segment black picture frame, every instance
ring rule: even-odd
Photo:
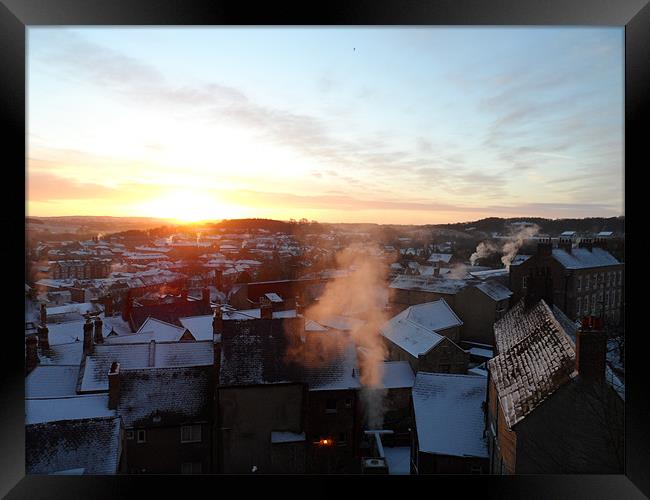
[[[23,204],[19,198],[25,182],[21,169],[25,167],[26,148],[25,91],[26,27],[42,25],[370,25],[489,25],[625,26],[625,105],[626,197],[630,173],[641,170],[648,129],[648,100],[650,93],[650,7],[647,0],[498,0],[401,0],[329,1],[316,4],[305,2],[294,5],[269,2],[254,6],[246,2],[195,0],[0,0],[0,112],[7,127],[3,135],[5,169],[3,227],[6,237],[1,249],[6,271],[16,271],[11,280],[5,280],[5,323],[3,330],[0,412],[0,494],[9,498],[107,498],[128,496],[136,488],[151,496],[158,493],[197,494],[206,486],[211,494],[232,494],[230,488],[236,484],[238,495],[274,480],[290,494],[296,479],[323,482],[320,491],[338,495],[344,492],[330,485],[339,477],[299,478],[289,478],[204,476],[90,476],[82,477],[25,475],[24,428],[24,341],[22,337],[21,300],[24,275],[17,263],[23,258],[17,241],[25,234]],[[604,476],[523,476],[347,477],[364,489],[364,495],[383,492],[389,484],[409,493],[415,484],[434,492],[453,491],[454,496],[479,496],[483,498],[642,498],[650,495],[650,408],[643,370],[642,330],[635,330],[628,311],[634,310],[634,294],[626,293],[627,350],[626,419],[626,475]],[[303,484],[295,483],[295,492],[300,495],[310,494]],[[632,245],[626,245],[626,263]]]

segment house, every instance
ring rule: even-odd
[[[535,300],[530,295],[517,303],[495,326],[496,356],[488,362],[487,428],[491,472],[496,474],[623,473],[623,401],[606,376],[606,338],[599,318],[586,318],[577,332],[575,345],[545,300]]]
[[[394,431],[387,440],[392,444],[409,445],[410,441],[411,412],[410,407],[411,392],[414,382],[415,376],[408,361],[384,361],[383,366],[381,387],[384,394],[382,402],[383,412],[383,428]]]
[[[507,311],[512,293],[507,287],[497,281],[486,280],[477,284],[465,287],[457,293],[455,301],[455,310],[463,322],[460,334],[460,338],[464,341],[476,342],[490,345],[494,345],[494,339],[493,326]]]
[[[452,310],[443,298],[433,302],[411,306],[395,316],[381,327],[380,331],[386,341],[389,359],[395,361],[407,361],[414,372],[423,371],[455,373],[466,373],[469,355],[457,345],[460,337],[460,328],[463,323]]]
[[[485,378],[469,375],[417,372],[412,392],[414,424],[415,428],[412,434],[411,457],[411,472],[417,474],[479,474],[488,472],[488,448],[484,434],[485,418],[483,409],[486,396]]]
[[[109,374],[109,407],[116,410],[123,420],[126,433],[126,448],[129,459],[128,472],[134,474],[144,473],[165,474],[192,474],[213,472],[212,456],[213,386],[214,370],[212,366],[188,366],[157,368],[121,369],[120,363],[112,363]]]
[[[608,321],[616,322],[621,319],[623,306],[623,277],[624,265],[608,252],[606,239],[591,240],[583,238],[576,249],[570,239],[560,239],[558,247],[554,248],[550,240],[541,240],[537,247],[537,253],[519,263],[510,265],[510,288],[513,292],[512,302],[516,302],[530,291],[551,305],[556,305],[573,321],[589,315],[601,315]]]
[[[442,299],[455,310],[457,294],[466,287],[474,283],[479,283],[479,280],[461,279],[437,276],[413,276],[399,275],[392,280],[389,286],[392,292],[390,299],[392,313],[398,313],[410,306]]]

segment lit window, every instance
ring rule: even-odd
[[[137,442],[140,443],[145,443],[146,441],[146,431],[144,430],[138,430],[137,433]]]
[[[181,427],[181,443],[194,442],[199,442],[202,440],[201,431],[201,427],[200,423],[195,425],[187,425]]]

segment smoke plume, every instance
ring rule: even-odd
[[[525,240],[533,237],[540,231],[540,227],[536,225],[530,227],[524,228],[510,236],[510,238],[502,247],[502,255],[501,261],[508,270],[510,266],[519,249],[523,244]]]
[[[330,281],[326,285],[323,293],[315,304],[307,308],[304,315],[306,319],[327,322],[327,318],[339,317],[337,322],[346,323],[340,333],[330,330],[326,332],[306,332],[304,340],[299,344],[293,339],[287,352],[288,357],[309,366],[320,366],[336,361],[344,349],[355,349],[360,371],[360,382],[362,386],[362,398],[367,404],[367,413],[375,425],[381,425],[383,410],[383,392],[376,389],[382,389],[383,363],[387,355],[384,342],[379,329],[388,320],[386,286],[387,266],[377,257],[356,245],[352,245],[337,254],[336,259],[337,269],[351,271],[347,277]]]
[[[470,262],[473,267],[478,260],[478,259],[485,258],[489,256],[498,251],[498,247],[492,242],[482,241],[484,242],[480,242],[475,251],[470,257]]]

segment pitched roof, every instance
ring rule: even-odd
[[[38,347],[39,365],[74,365],[79,366],[81,363],[83,355],[83,342],[79,341],[66,344],[50,345],[49,349],[43,349],[42,347]]]
[[[302,379],[308,386],[310,391],[337,390],[357,389],[361,387],[359,369],[357,363],[357,356],[356,349],[350,338],[339,332],[330,331],[325,333],[316,333],[309,336],[308,341],[313,341],[320,336],[338,337],[338,341],[333,349],[332,343],[328,343],[329,351],[328,358],[323,362],[319,362],[313,355],[303,359],[304,365]]]
[[[383,363],[382,386],[387,389],[396,388],[409,388],[413,387],[415,376],[408,362],[406,361],[387,361]]]
[[[414,290],[434,293],[454,295],[473,282],[471,280],[421,276],[411,276],[399,275],[390,283],[390,288],[405,290]]]
[[[164,304],[159,304],[133,307],[130,316],[130,323],[135,330],[139,329],[144,322],[150,317],[172,324],[178,324],[179,317],[197,316],[212,313],[210,305],[202,301],[181,301],[177,300],[172,303]]]
[[[552,254],[555,259],[567,269],[584,269],[607,266],[618,265],[621,263],[607,251],[595,246],[591,251],[585,248],[574,248],[570,254],[562,249],[553,249]]]
[[[381,333],[389,340],[415,357],[428,352],[445,338],[435,330],[441,330],[462,325],[461,321],[442,298],[437,301],[411,306],[392,318],[380,328]]]
[[[453,254],[438,253],[434,253],[428,258],[427,262],[442,262],[449,263],[450,261],[453,256]]]
[[[157,342],[178,342],[187,330],[185,328],[170,324],[160,320],[151,317],[146,320],[135,334],[111,336],[105,339],[108,344],[133,343],[144,343],[153,340]]]
[[[93,354],[86,357],[81,379],[78,389],[82,391],[108,391],[108,374],[111,364],[116,361],[120,363],[121,370],[154,367],[158,368],[188,366],[201,366],[212,365],[214,360],[214,345],[212,341],[181,342],[153,342],[138,344],[109,344],[95,345]]]
[[[108,409],[108,394],[94,394],[92,395],[78,395],[62,397],[38,398],[25,399],[25,404],[26,424],[32,424],[62,420],[73,420],[90,418],[116,416],[115,410]]]
[[[299,336],[305,331],[302,317],[294,319],[260,319],[255,321],[243,320],[231,320],[223,323],[220,376],[220,385],[227,385],[269,384],[287,382],[292,382],[300,380],[300,372],[298,365],[285,359],[286,352],[289,345],[289,340],[284,331],[289,330],[291,335]]]
[[[122,417],[126,428],[174,425],[181,425],[185,423],[208,421],[211,413],[211,366],[145,368],[120,371],[120,394],[118,406],[118,412]]]
[[[485,378],[471,375],[463,375],[417,372],[412,392],[419,451],[427,453],[464,457],[469,456],[488,458],[487,443],[483,436],[484,425],[484,414],[481,406],[486,397],[486,385]]]
[[[477,285],[475,287],[492,299],[496,301],[506,300],[512,296],[514,293],[505,286],[498,282],[492,281],[487,281]]]
[[[213,340],[213,326],[212,328],[213,314],[208,315],[204,315],[178,318],[183,327],[190,331],[196,340]]]
[[[25,432],[26,449],[25,447],[26,472],[30,474],[45,474],[82,468],[86,474],[115,474],[118,470],[121,450],[120,435],[120,417],[103,417],[74,420],[69,420],[26,425]]]
[[[79,365],[38,365],[25,379],[25,398],[71,396],[76,395],[76,386],[79,373]]]
[[[575,371],[575,352],[571,340],[544,301],[542,299],[533,307],[526,311],[523,298],[494,326],[499,355],[488,361],[488,369],[494,382],[503,413],[509,428],[519,422],[572,377]]]
[[[517,266],[521,264],[527,260],[532,256],[530,255],[517,254],[514,258],[510,264],[510,266]]]

